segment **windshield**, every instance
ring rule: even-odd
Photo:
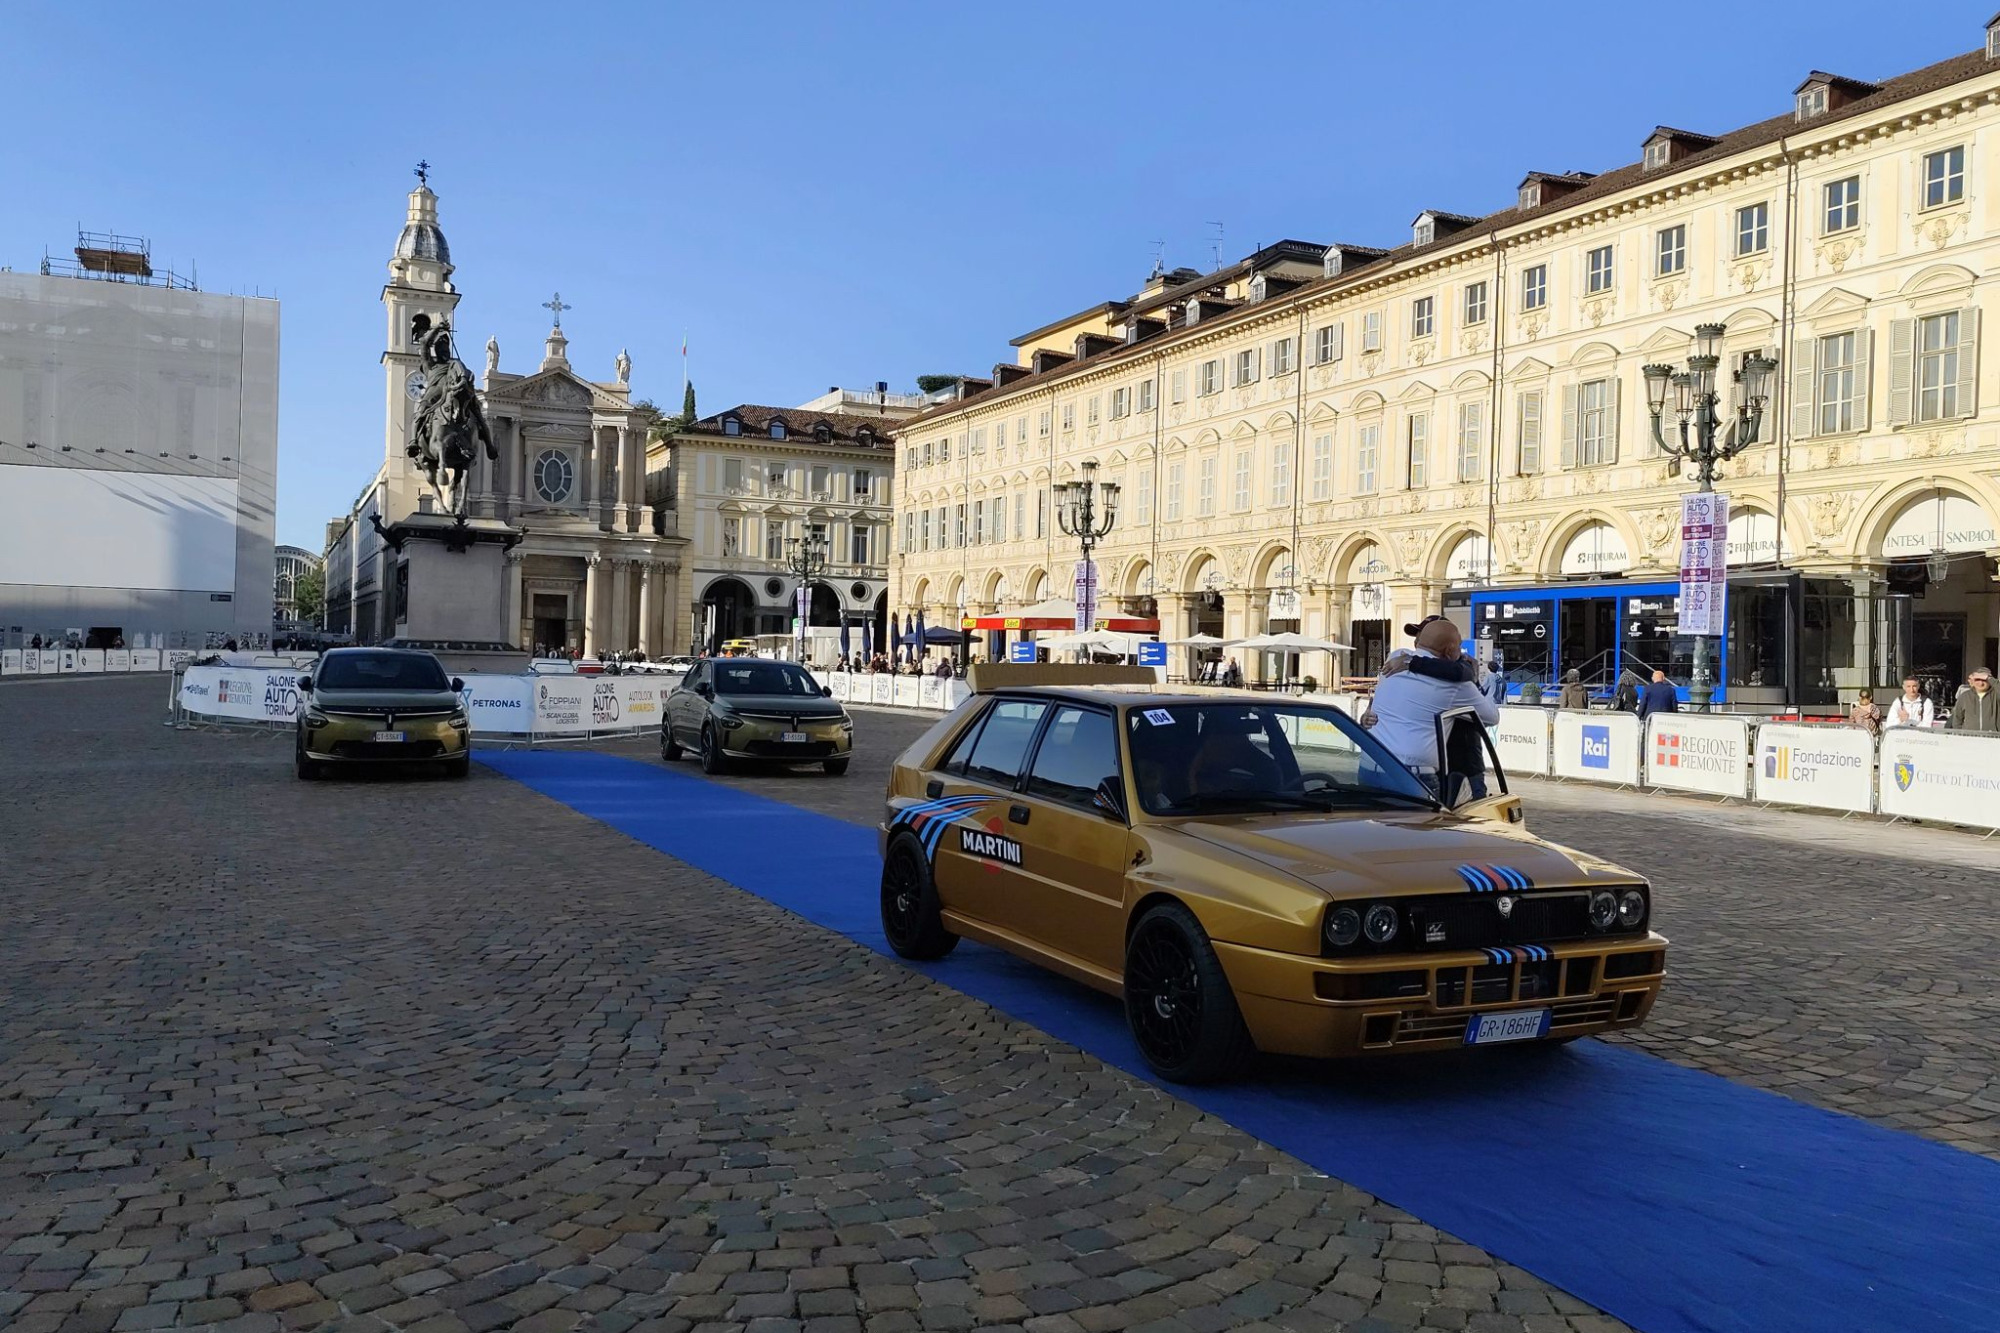
[[[820,697],[820,688],[804,670],[794,664],[764,659],[730,659],[715,662],[713,668],[715,688],[719,694],[812,697]]]
[[[1257,810],[1380,807],[1435,809],[1437,804],[1423,784],[1347,716],[1331,708],[1291,703],[1201,703],[1132,709],[1126,717],[1130,752],[1140,805],[1151,815]]]
[[[383,652],[334,653],[322,659],[313,683],[320,690],[446,691],[451,687],[437,659],[426,654]]]

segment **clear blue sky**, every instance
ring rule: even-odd
[[[537,363],[550,292],[562,290],[573,365],[604,380],[621,345],[632,352],[635,392],[675,406],[684,328],[701,407],[799,402],[826,389],[989,368],[1019,332],[1141,285],[1159,240],[1168,264],[1208,267],[1217,219],[1227,261],[1276,238],[1395,244],[1424,207],[1477,214],[1506,205],[1525,170],[1606,169],[1632,160],[1655,123],[1718,132],[1781,112],[1809,68],[1878,79],[1978,46],[1993,3],[1844,1],[1641,5],[1022,3],[1008,5],[819,3],[304,5],[14,0],[3,8],[12,130],[0,155],[0,264],[24,268],[72,244],[75,226],[151,236],[156,260],[196,264],[206,289],[275,292],[283,302],[279,539],[314,549],[382,457],[382,312],[377,299],[417,159],[428,158],[464,296],[458,321],[470,360],[496,334],[509,370]]]

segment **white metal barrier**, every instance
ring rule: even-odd
[[[169,669],[168,660],[184,662],[195,654],[188,650],[136,649],[11,649],[0,650],[0,676],[21,676],[47,674],[111,674],[148,673]]]

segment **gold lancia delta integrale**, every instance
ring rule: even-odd
[[[905,958],[939,959],[968,936],[1123,998],[1129,1026],[1144,1059],[1165,1078],[1192,1083],[1230,1076],[1256,1051],[1313,1057],[1437,1050],[1467,1045],[1555,1042],[1644,1021],[1662,983],[1667,941],[1649,929],[1650,887],[1637,874],[1530,836],[1481,731],[1496,794],[1449,809],[1352,719],[1328,705],[1277,695],[1133,683],[1130,668],[975,668],[977,693],[901,755],[890,776],[882,845],[881,915],[889,942]]]

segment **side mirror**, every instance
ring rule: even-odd
[[[309,675],[305,675],[298,678],[297,684],[300,691],[304,693],[311,694],[313,687],[313,678]]]
[[[712,699],[714,694],[713,688],[706,683],[700,683],[695,686],[695,692],[701,697],[705,699]]]
[[[821,686],[820,693],[822,697],[831,697],[831,690],[830,685],[826,686]]]
[[[1092,796],[1092,807],[1107,818],[1123,822],[1127,819],[1123,797],[1115,778],[1107,777],[1098,784]]]
[[[449,682],[454,693],[462,693],[465,688],[462,678],[454,676]]]

